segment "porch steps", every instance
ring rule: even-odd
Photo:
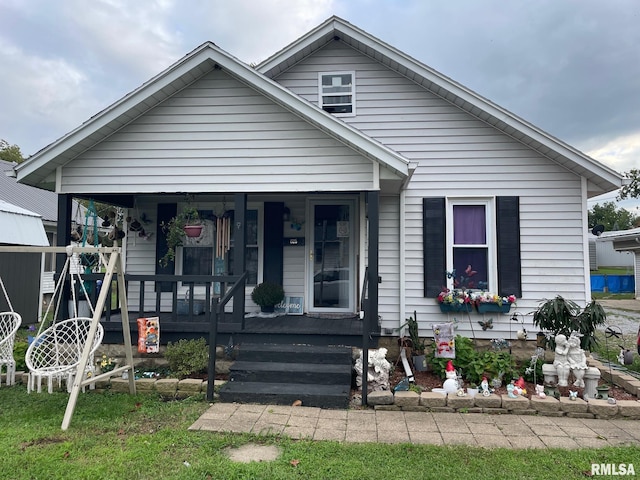
[[[230,369],[229,380],[220,390],[220,401],[227,402],[290,405],[299,400],[306,406],[312,406],[324,408],[347,408],[349,401],[352,378],[352,355],[350,347],[340,346],[326,346],[299,344],[244,344],[238,347],[238,357]]]

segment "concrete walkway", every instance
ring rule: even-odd
[[[640,421],[619,419],[608,420],[537,416],[416,412],[373,410],[331,410],[312,407],[214,403],[189,429],[222,432],[251,433],[258,435],[283,434],[295,439],[330,440],[345,442],[409,443],[439,445],[465,445],[488,448],[500,447],[521,449],[532,448],[596,448],[625,445],[640,445]]]

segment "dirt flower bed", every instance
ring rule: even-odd
[[[427,371],[418,371],[414,373],[415,385],[419,387],[423,391],[430,391],[434,388],[441,388],[443,384],[444,380],[433,372]],[[637,400],[637,397],[627,392],[622,387],[614,386],[610,389],[609,396],[619,400]],[[392,390],[399,382],[405,378],[405,372],[400,368],[395,368],[390,378],[390,386]],[[574,387],[559,387],[558,389],[562,397],[569,397],[569,390],[578,391],[578,397],[582,399],[583,389]],[[531,382],[525,382],[527,393],[527,397],[531,397],[535,391],[535,385]],[[507,395],[506,383],[502,387],[495,389],[495,393],[499,395]],[[605,383],[602,380],[598,383],[601,385]],[[465,388],[470,385],[466,384]]]

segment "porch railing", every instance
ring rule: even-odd
[[[179,302],[186,302],[186,315],[179,315],[191,322],[198,313],[204,313],[204,318],[208,319],[215,310],[214,306],[220,304],[216,301],[221,297],[227,300],[223,304],[228,303],[231,298],[235,298],[232,316],[234,323],[240,323],[244,329],[244,289],[248,273],[239,276],[229,275],[150,275],[128,274],[124,275],[129,306],[121,306],[118,296],[117,284],[115,280],[109,285],[100,286],[110,290],[104,311],[105,321],[110,322],[112,315],[119,312],[122,307],[133,311],[136,307],[131,301],[132,282],[140,285],[137,291],[137,310],[138,314],[151,313],[161,313],[163,306],[163,294],[170,294],[171,304],[165,313],[170,316],[172,321],[178,321],[179,311]],[[94,305],[98,294],[98,288],[93,288],[103,279],[103,274],[82,274],[83,281],[92,285],[90,289],[90,299]],[[203,302],[199,297],[204,298],[203,312],[196,313],[195,302]],[[152,308],[147,301],[150,291],[155,296]],[[178,294],[179,287],[187,288],[184,298]],[[147,288],[149,283],[153,284],[152,290]]]

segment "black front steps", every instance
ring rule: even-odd
[[[351,347],[339,346],[264,344],[243,344],[239,346],[237,359],[230,369],[229,380],[220,390],[220,401],[227,402],[290,405],[299,400],[303,405],[324,408],[347,408],[349,404],[352,379],[352,354]]]

